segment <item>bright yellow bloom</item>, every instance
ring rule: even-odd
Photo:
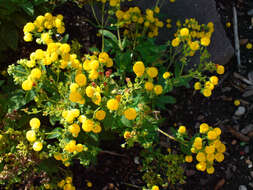
[[[201,88],[201,83],[200,82],[196,82],[194,85],[194,89],[196,90],[200,90]]]
[[[215,140],[217,137],[217,135],[215,131],[213,129],[211,132],[210,130],[207,134],[208,139],[211,140]]]
[[[154,86],[152,82],[146,82],[145,85],[145,89],[148,91],[152,91],[152,90]]]
[[[129,120],[134,120],[136,118],[137,114],[136,110],[133,108],[129,108],[124,111],[124,116]]]
[[[58,187],[63,188],[64,184],[65,184],[65,180],[61,180],[61,181],[57,183],[57,185]]]
[[[226,147],[222,142],[218,148],[217,146],[217,151],[221,153],[224,153],[226,151]]]
[[[105,118],[106,114],[106,112],[102,110],[100,110],[96,112],[95,115],[96,119],[101,120],[103,120]]]
[[[196,165],[196,169],[200,171],[205,171],[206,169],[206,163],[205,162],[201,162]]]
[[[127,139],[131,137],[131,133],[129,131],[125,131],[123,136],[124,136],[125,139]]]
[[[185,134],[186,132],[186,127],[184,126],[180,126],[178,130],[179,133],[181,134]]]
[[[193,159],[191,155],[186,155],[185,157],[185,161],[189,163],[190,163],[194,160]]]
[[[206,157],[205,153],[201,152],[199,152],[196,156],[197,161],[201,162],[205,162],[206,161]]]
[[[70,177],[66,177],[65,181],[67,181],[65,182],[69,184],[72,183],[72,177],[68,176]]]
[[[90,132],[92,129],[94,125],[94,122],[92,120],[88,119],[87,119],[83,122],[82,127],[82,129],[86,132]]]
[[[195,42],[191,42],[190,45],[191,50],[196,51],[199,49],[199,42],[197,41],[193,41]]]
[[[25,37],[23,38],[25,42],[31,42],[33,39],[33,37],[31,33],[27,33],[23,36]]]
[[[205,152],[208,154],[213,154],[215,151],[215,146],[211,146],[213,145],[209,146],[206,146],[205,148]]]
[[[166,79],[170,77],[171,75],[171,73],[170,72],[166,72],[163,74],[163,78]]]
[[[158,74],[158,71],[156,67],[151,67],[147,68],[147,73],[151,78],[155,78]]]
[[[23,31],[24,33],[28,33],[33,31],[35,28],[34,24],[30,22],[29,22],[24,26]]]
[[[136,77],[141,77],[143,74],[145,70],[145,67],[142,61],[138,61],[134,64],[133,69],[134,73],[138,76]]]
[[[240,104],[240,100],[235,100],[234,103],[235,106],[239,106]]]
[[[109,58],[106,63],[106,67],[112,67],[113,65],[113,60],[110,58]]]
[[[210,81],[213,85],[217,85],[218,83],[218,79],[219,81],[218,77],[214,76],[211,76],[209,80],[210,80]]]
[[[82,74],[77,74],[75,77],[75,81],[80,87],[81,85],[81,87],[86,85],[87,81],[87,79],[85,75],[81,73]]]
[[[89,68],[93,70],[97,70],[99,67],[99,61],[95,60],[92,60],[89,64]]]
[[[211,168],[207,168],[207,173],[209,174],[213,174],[215,169],[213,168],[215,167],[209,167]]]
[[[202,37],[201,40],[201,45],[205,46],[209,46],[210,42],[210,38],[206,37]]]
[[[204,93],[202,94],[206,97],[210,97],[212,93],[211,89],[207,88],[205,88],[202,93]]]
[[[92,86],[88,86],[88,88],[87,86],[85,91],[87,96],[91,98],[95,92],[95,90]]]
[[[163,90],[163,87],[160,85],[155,85],[154,87],[154,91],[156,95],[158,95],[162,94]]]
[[[106,63],[109,58],[109,55],[105,52],[101,52],[99,55],[99,62],[103,63],[104,65]]]
[[[93,185],[89,180],[86,185],[87,185],[87,187],[91,188]]]
[[[218,65],[216,69],[216,72],[221,75],[222,74],[224,74],[225,68],[224,70],[224,66],[220,65]]]
[[[222,162],[224,159],[224,155],[221,153],[217,153],[216,155],[215,153],[215,158],[218,162]]]
[[[25,80],[22,84],[22,89],[26,91],[27,91],[31,90],[33,86],[33,82],[32,81],[28,79],[29,80]]]
[[[231,27],[231,23],[229,22],[227,22],[226,25],[227,28],[230,28]]]
[[[111,99],[107,101],[107,108],[110,110],[114,111],[118,109],[119,105],[118,101],[116,100],[118,99]]]
[[[189,29],[187,28],[182,28],[180,31],[180,35],[183,36],[188,36],[189,34]]]
[[[89,77],[92,81],[93,80],[97,79],[99,75],[97,71],[95,70],[91,70],[89,74]]]
[[[247,49],[252,49],[252,44],[251,43],[247,43],[246,46]]]
[[[41,151],[43,147],[43,144],[39,141],[35,141],[37,142],[34,142],[33,146],[33,150],[39,152],[37,151]]]
[[[29,123],[32,129],[37,129],[40,127],[40,123],[41,124],[39,119],[37,118],[32,118]]]
[[[96,124],[94,125],[93,126],[92,131],[95,133],[100,133],[102,129],[100,125]]]
[[[159,190],[159,187],[157,185],[153,185],[155,186],[152,186],[152,190]]]
[[[36,134],[34,130],[30,130],[26,132],[26,139],[30,142],[34,142],[36,139]]]
[[[208,124],[204,123],[203,122],[200,126],[200,133],[204,134],[205,133],[209,130],[209,128]]]
[[[180,42],[180,39],[178,38],[176,38],[172,40],[172,46],[175,47],[179,46]]]
[[[159,13],[160,12],[160,8],[156,6],[154,9],[155,14],[156,13]]]
[[[77,90],[79,86],[77,83],[72,83],[70,86],[70,91],[73,92],[77,91]]]
[[[68,127],[68,131],[71,133],[73,133],[71,134],[75,137],[77,137],[80,131],[80,126],[79,125],[74,123],[75,124],[73,124]]]
[[[213,90],[214,88],[214,84],[209,81],[205,82],[205,88],[208,89]]]
[[[217,127],[213,129],[217,136],[221,135],[221,129]]]
[[[69,44],[65,43],[63,44],[61,44],[60,48],[59,48],[62,53],[65,54],[69,53],[71,49]]]
[[[84,146],[81,144],[77,144],[76,147],[76,151],[78,152],[82,152],[84,150]]]
[[[34,79],[39,79],[41,76],[41,70],[39,68],[35,68],[33,69],[32,69],[31,73],[31,77]]]

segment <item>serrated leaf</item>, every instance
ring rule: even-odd
[[[61,136],[62,132],[62,128],[56,127],[58,128],[53,129],[50,133],[50,134],[47,135],[47,139],[53,139],[58,137]]]

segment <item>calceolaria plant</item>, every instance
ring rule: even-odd
[[[88,1],[92,8],[95,3],[102,8],[101,21],[94,13],[102,40],[102,50],[94,49],[88,54],[81,56],[68,42],[62,15],[53,16],[50,12],[37,17],[34,22],[27,23],[24,28],[24,41],[29,42],[35,41],[44,47],[31,53],[29,58],[19,60],[17,65],[10,65],[7,72],[13,76],[15,83],[20,86],[35,103],[23,110],[29,114],[42,114],[32,117],[26,130],[26,138],[35,152],[44,152],[48,157],[52,157],[61,162],[67,167],[71,165],[73,159],[79,159],[81,164],[87,166],[93,161],[100,150],[98,141],[105,131],[109,132],[113,131],[124,137],[125,143],[121,147],[132,147],[137,142],[146,150],[152,150],[154,145],[158,143],[158,133],[162,134],[178,142],[186,155],[185,162],[192,162],[191,154],[195,154],[198,162],[196,168],[201,171],[206,171],[210,174],[214,172],[213,164],[214,160],[221,162],[224,158],[225,145],[218,139],[222,131],[218,128],[213,128],[205,124],[200,125],[200,134],[187,135],[185,127],[181,126],[173,137],[159,128],[162,124],[158,114],[157,110],[166,109],[165,105],[175,103],[176,99],[168,94],[175,88],[181,86],[190,86],[190,81],[195,80],[194,88],[206,97],[211,96],[213,88],[218,84],[218,77],[214,75],[210,77],[202,73],[213,72],[224,74],[224,67],[210,62],[207,47],[209,46],[214,28],[213,24],[201,25],[194,19],[188,19],[182,24],[178,23],[178,30],[175,34],[173,40],[164,45],[156,45],[153,38],[158,35],[159,29],[165,24],[158,19],[159,3],[153,8],[142,10],[137,7],[130,7],[126,11],[121,10],[120,0]],[[151,175],[157,178],[156,170],[147,164],[165,162],[161,165],[175,164],[163,169],[169,183],[183,182],[182,172],[172,173],[182,162],[181,156],[172,154],[159,156],[163,153],[158,152],[144,161],[143,168],[148,170],[144,177],[150,188],[158,180],[160,185],[166,186],[165,182],[159,179],[150,179]],[[196,52],[200,52],[200,63],[188,70],[184,69]],[[52,126],[45,126],[49,124],[39,117],[48,117]],[[108,17],[112,19],[109,27],[107,21]]]

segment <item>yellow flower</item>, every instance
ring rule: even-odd
[[[218,83],[218,79],[219,81],[218,77],[214,76],[211,76],[209,80],[210,80],[210,81],[213,85],[217,85]]]
[[[171,73],[170,72],[166,72],[163,74],[163,78],[166,79],[170,77],[171,75]]]
[[[57,183],[57,185],[58,187],[63,188],[64,184],[65,184],[65,180],[61,180],[61,181]]]
[[[95,92],[95,90],[92,86],[88,86],[88,88],[87,86],[85,91],[87,96],[91,98]]]
[[[207,153],[206,158],[208,162],[213,162],[215,158],[213,153],[212,154],[208,154]]]
[[[176,38],[172,40],[172,46],[175,47],[179,46],[180,42],[180,39],[178,38]]]
[[[75,77],[75,81],[80,87],[81,85],[81,87],[86,85],[87,81],[87,79],[85,75],[81,73],[82,74],[77,74]]]
[[[93,70],[97,70],[99,67],[99,62],[96,60],[92,60],[89,64],[89,68]]]
[[[224,153],[226,151],[226,147],[222,142],[218,148],[217,146],[217,151],[221,153]]]
[[[209,46],[210,42],[210,38],[206,37],[202,37],[201,40],[201,45],[205,46]]]
[[[196,51],[199,49],[199,42],[197,41],[193,41],[195,42],[191,42],[190,45],[191,50]]]
[[[34,79],[39,79],[41,76],[41,70],[39,68],[35,68],[33,69],[32,69],[31,73],[31,77]]]
[[[65,43],[63,44],[61,44],[60,48],[59,48],[62,53],[65,54],[69,53],[71,49],[69,44]]]
[[[113,60],[110,58],[109,58],[106,63],[106,67],[112,67],[113,65]]]
[[[22,89],[26,91],[27,91],[31,90],[33,86],[33,82],[32,81],[28,79],[29,80],[25,80],[22,84]]]
[[[240,100],[235,100],[234,103],[235,106],[239,106],[240,104]]]
[[[158,74],[158,71],[156,67],[151,67],[147,68],[147,73],[151,78],[155,78]]]
[[[129,131],[125,131],[123,136],[124,136],[125,139],[127,139],[131,137],[131,133]]]
[[[73,188],[72,184],[65,184],[63,188],[63,190],[73,190]]]
[[[46,183],[48,184],[44,184],[45,189],[50,189],[51,185],[50,187],[50,184]]]
[[[82,127],[82,129],[86,132],[90,132],[92,129],[94,125],[94,122],[92,120],[88,119],[87,119],[83,122]]]
[[[206,146],[205,148],[205,152],[208,154],[213,154],[215,151],[215,147],[213,146]]]
[[[87,187],[91,188],[93,185],[89,180],[86,185],[87,185]]]
[[[154,86],[152,82],[146,82],[145,85],[145,89],[148,91],[152,91],[152,90]]]
[[[109,58],[109,55],[105,52],[101,52],[99,55],[99,62],[103,63],[104,65],[106,63]]]
[[[200,82],[196,82],[194,85],[194,89],[196,90],[200,90],[201,88],[201,83]]]
[[[93,126],[92,131],[95,133],[100,133],[102,129],[100,125],[96,124],[94,125]]]
[[[224,66],[220,65],[218,65],[216,69],[216,72],[221,75],[222,74],[224,74],[224,69],[225,71]]]
[[[98,76],[99,76],[97,71],[95,70],[91,70],[89,74],[89,78],[92,80],[94,80],[98,78]]]
[[[199,152],[196,156],[197,161],[201,162],[205,162],[206,161],[206,157],[205,153],[201,152]]]
[[[184,126],[180,126],[178,130],[179,133],[181,134],[185,134],[186,132],[186,127]]]
[[[152,186],[152,190],[159,190],[159,187],[157,185],[153,185],[155,186]]]
[[[208,89],[213,90],[214,88],[214,84],[209,81],[205,82],[205,88]]]
[[[33,37],[31,33],[26,33],[24,36],[24,41],[27,42],[31,42],[33,39]]]
[[[210,97],[212,93],[211,89],[207,88],[205,88],[202,93],[204,93],[202,94],[206,97]]]
[[[34,142],[33,146],[33,150],[39,152],[37,151],[41,151],[43,147],[43,144],[39,141],[35,141],[37,142]]]
[[[160,85],[155,85],[154,87],[154,91],[156,95],[158,95],[162,94],[163,90],[163,87]]]
[[[124,116],[129,120],[134,120],[136,118],[137,114],[135,109],[133,108],[129,108],[124,111]]]
[[[75,91],[71,91],[73,92],[70,92],[69,96],[69,100],[75,103],[80,103],[84,101],[84,100],[82,96],[79,92]]]
[[[251,43],[247,43],[246,46],[247,49],[252,49],[252,44]]]
[[[160,8],[156,6],[154,9],[154,12],[158,14],[160,12]]]
[[[138,76],[136,77],[141,77],[143,74],[145,70],[145,67],[142,61],[138,61],[134,64],[133,69],[134,73]]]
[[[217,136],[219,136],[221,133],[221,129],[217,127],[213,129]]]
[[[111,99],[107,101],[107,108],[110,110],[114,111],[118,109],[119,105],[118,101],[116,100],[118,99]]]
[[[58,28],[57,29],[57,33],[62,34],[65,32],[65,28],[66,27],[62,26]]]
[[[77,91],[77,90],[79,86],[77,83],[72,83],[70,86],[70,91],[73,92]]]
[[[30,130],[26,132],[26,139],[30,142],[32,142],[36,140],[36,134],[34,130]]]
[[[230,28],[231,27],[231,23],[229,22],[227,22],[226,25],[227,28]]]
[[[69,126],[68,129],[69,132],[72,133],[73,136],[76,137],[77,137],[80,131],[80,126],[77,124],[73,124]]]
[[[187,28],[182,28],[180,31],[180,35],[183,36],[188,36],[189,34],[189,29]]]
[[[101,101],[101,96],[99,92],[95,92],[92,98],[92,102],[97,105],[100,105]]]
[[[82,152],[84,150],[84,146],[81,144],[77,144],[76,147],[76,151],[78,152]]]
[[[190,163],[194,160],[193,159],[191,155],[186,155],[185,157],[185,161],[189,163]]]
[[[209,130],[209,128],[208,124],[204,123],[203,122],[200,126],[200,133],[204,134],[205,133]]]
[[[209,174],[213,174],[214,172],[214,167],[210,167],[208,168],[207,169],[207,173]]]
[[[103,120],[105,118],[106,114],[106,112],[102,110],[100,110],[96,112],[95,115],[96,119],[101,120]]]
[[[217,153],[216,155],[215,153],[215,158],[218,162],[222,162],[224,159],[224,155],[221,153]]]
[[[29,22],[24,26],[23,31],[24,33],[28,33],[33,31],[35,28],[34,24],[30,22]]]
[[[40,123],[41,124],[39,119],[37,118],[32,118],[29,123],[32,129],[37,129],[40,127]]]
[[[71,140],[65,145],[64,149],[69,152],[71,153],[75,151],[76,147],[76,141],[75,140]]]
[[[196,165],[196,169],[200,171],[205,171],[206,169],[206,163],[205,162],[201,162]]]
[[[68,178],[67,176],[65,180],[67,184],[71,184],[72,182],[72,177],[69,176]]]
[[[215,131],[213,129],[211,132],[210,130],[207,134],[208,139],[211,140],[215,140],[217,137],[217,135]]]

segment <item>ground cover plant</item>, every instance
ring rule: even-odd
[[[218,75],[224,74],[224,67],[211,62],[207,48],[210,44],[214,26],[211,22],[206,25],[200,24],[193,18],[186,19],[184,23],[177,23],[178,29],[174,36],[173,40],[161,45],[157,44],[155,40],[159,33],[159,29],[165,25],[159,16],[160,7],[162,2],[156,1],[153,7],[143,10],[139,7],[129,7],[123,10],[121,6],[123,2],[115,0],[105,1],[91,1],[85,2],[77,1],[79,6],[90,6],[96,23],[89,19],[89,22],[98,29],[98,39],[102,39],[99,47],[90,47],[89,53],[85,54],[78,47],[78,42],[69,41],[69,35],[65,33],[64,15],[54,15],[48,12],[23,26],[24,41],[38,44],[39,48],[32,52],[28,58],[21,59],[8,67],[8,74],[12,76],[18,90],[16,96],[11,100],[15,102],[15,109],[23,110],[22,117],[25,121],[16,128],[10,125],[9,121],[4,123],[2,142],[11,142],[10,147],[6,146],[2,154],[6,156],[2,161],[3,171],[2,184],[9,184],[5,187],[12,187],[24,179],[22,177],[13,182],[7,181],[9,169],[17,169],[22,173],[27,173],[27,187],[46,189],[75,189],[72,181],[72,177],[67,168],[77,161],[82,165],[87,167],[96,162],[96,157],[102,150],[100,146],[101,139],[110,138],[116,135],[124,138],[125,142],[121,144],[121,148],[141,147],[141,151],[143,179],[146,184],[144,189],[165,189],[172,184],[178,183],[184,183],[184,170],[181,166],[183,162],[194,162],[197,170],[211,174],[215,172],[214,163],[223,161],[226,148],[220,137],[221,129],[201,122],[198,133],[188,132],[186,124],[170,128],[172,133],[168,133],[168,127],[163,117],[170,104],[177,104],[177,98],[171,95],[174,90],[181,87],[191,88],[208,99],[219,81]],[[166,150],[159,146],[159,135],[163,135],[171,141],[175,141],[181,153]],[[13,167],[21,154],[26,158],[31,166],[25,168]],[[191,59],[195,54],[199,54],[199,63],[188,68]],[[33,181],[29,176],[31,170],[36,177]],[[166,19],[167,27],[170,28],[170,20]],[[13,159],[9,160],[9,154],[14,154]],[[14,120],[21,116],[17,114],[13,116]],[[13,111],[8,105],[6,110]],[[65,175],[59,174],[62,169]],[[19,139],[13,142],[9,139]],[[91,187],[91,183],[86,184]]]

